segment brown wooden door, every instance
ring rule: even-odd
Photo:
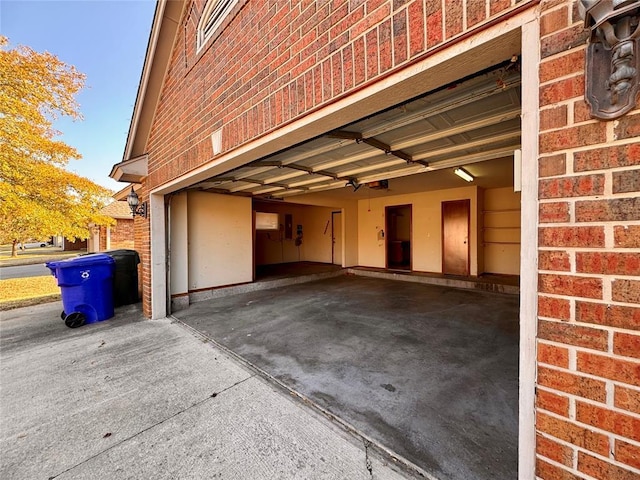
[[[470,200],[464,200],[442,202],[442,235],[443,255],[442,262],[444,274],[463,275],[469,275],[469,246]]]
[[[399,206],[389,206],[385,207],[386,228],[386,265],[388,269],[412,270],[411,249],[412,225],[412,205],[401,205]]]

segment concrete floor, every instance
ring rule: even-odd
[[[314,410],[307,407],[186,327],[170,320],[146,321],[136,306],[118,307],[115,318],[69,330],[60,319],[61,301],[1,312],[0,322],[0,479],[113,480],[200,480],[204,479],[265,480],[399,480],[407,478],[397,466]]]
[[[175,314],[176,318],[220,343],[351,425],[363,434],[441,480],[517,478],[518,296],[347,275],[336,278],[229,296],[197,303]]]

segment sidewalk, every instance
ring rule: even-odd
[[[3,312],[0,322],[0,438],[1,450],[0,479],[210,479],[401,479],[406,477],[354,437],[272,385],[184,327],[166,320],[144,320],[136,307],[120,307],[112,320],[69,330],[60,319],[61,303],[56,302]]]

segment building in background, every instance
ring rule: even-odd
[[[134,221],[129,207],[126,201],[115,201],[101,209],[101,213],[114,219],[116,223],[112,226],[95,226],[91,228],[92,234],[87,243],[88,252],[99,252],[116,249],[134,249]]]

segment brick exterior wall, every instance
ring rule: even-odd
[[[590,119],[584,100],[584,57],[587,35],[578,16],[576,2],[568,0],[544,0],[539,4],[541,33],[540,98],[538,348],[536,411],[537,477],[544,480],[569,479],[625,480],[639,477],[640,465],[640,200],[640,111],[636,110],[617,121],[605,122]],[[513,8],[528,3],[505,0],[352,0],[283,2],[248,0],[216,41],[196,53],[196,28],[205,0],[195,0],[184,10],[148,144],[149,174],[140,193],[143,201],[148,191],[213,159],[210,134],[222,127],[224,153],[369,85],[442,47],[455,36],[471,30]],[[135,218],[135,245],[142,259],[143,309],[148,316],[151,312],[149,219]]]
[[[110,244],[107,248],[107,227],[103,226],[100,227],[99,236],[99,251],[104,251],[108,249],[134,249],[134,219],[116,219],[116,225],[110,227]]]
[[[148,144],[149,170],[147,181],[150,185],[159,185],[201,165],[213,157],[210,134],[223,127],[223,153],[269,132],[355,91],[410,63],[456,36],[474,28],[516,4],[528,3],[506,0],[468,1],[434,0],[337,0],[329,2],[303,1],[241,1],[242,9],[228,24],[217,41],[209,42],[197,53],[196,30],[206,0],[194,0],[186,9],[179,31]]]
[[[97,251],[103,251],[107,249],[107,228],[104,226],[100,226],[98,232],[99,238],[99,242]]]
[[[587,34],[577,11],[577,2],[547,1],[541,4],[540,126],[539,201],[539,260],[537,404],[537,476],[543,480],[591,478],[613,480],[640,478],[640,306],[640,142],[640,111],[636,110],[616,121],[606,122],[591,119],[584,98],[585,78],[584,71]]]
[[[150,222],[148,217],[147,219],[136,216],[133,221],[134,225],[134,233],[133,233],[135,249],[138,253],[140,258],[140,263],[138,269],[138,279],[140,295],[140,299],[143,307],[143,313],[150,318],[151,314],[151,272],[150,268],[151,262],[151,258]]]

